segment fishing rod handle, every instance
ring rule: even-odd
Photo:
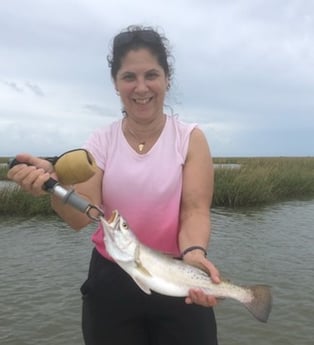
[[[53,165],[60,184],[65,185],[69,185],[76,184],[87,181],[90,178],[96,173],[97,169],[96,162],[91,153],[85,149],[74,149],[64,153],[59,156],[47,157],[43,158],[48,161]],[[9,169],[15,165],[24,162],[19,162],[15,159],[9,159]]]
[[[56,184],[58,184],[58,181],[50,177],[43,185],[43,190],[50,192],[51,192]],[[29,166],[33,166],[31,164],[18,161],[16,158],[10,158],[8,162],[8,168],[10,169],[17,165],[21,164],[25,164]]]
[[[90,203],[90,202],[76,194],[74,189],[70,190],[68,190],[67,193],[62,199],[65,204],[69,204],[77,210],[85,214],[92,220],[98,222],[100,217],[103,217],[104,215],[103,211],[97,206]],[[57,195],[57,189],[62,188],[60,185],[56,185],[54,189],[54,194]],[[93,213],[96,214],[97,212],[97,216],[94,216]],[[93,211],[95,212],[90,212]]]
[[[98,207],[91,204],[85,199],[76,194],[74,189],[69,190],[60,185],[59,182],[52,178],[49,178],[43,185],[43,190],[49,192],[57,197],[61,199],[64,204],[68,204],[77,210],[85,214],[94,221],[99,221],[99,217],[104,215],[102,210]],[[31,167],[31,164],[21,162],[14,158],[9,160],[8,164],[9,170],[16,165],[21,164],[25,164]],[[98,216],[94,216],[91,211],[93,210],[98,212]]]
[[[90,203],[88,201],[81,197],[76,194],[74,189],[69,190],[63,187],[59,184],[56,184],[53,189],[53,194],[62,200],[64,204],[68,204],[70,205],[79,211],[83,213],[86,213],[87,209],[90,207]]]

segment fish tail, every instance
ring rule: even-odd
[[[245,307],[249,310],[256,319],[262,322],[267,322],[272,306],[272,297],[270,287],[266,285],[254,285],[256,286],[251,286],[247,288],[252,292],[253,298],[250,302],[244,303]]]

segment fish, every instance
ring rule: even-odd
[[[239,302],[246,307],[249,312],[259,321],[266,323],[272,308],[272,299],[271,286],[264,284],[245,286],[237,285],[227,280],[223,280],[219,283],[213,283],[208,273],[198,267],[190,265],[183,261],[149,247],[140,242],[135,234],[130,228],[127,222],[120,214],[118,210],[114,210],[111,216],[108,220],[103,217],[99,217],[104,231],[104,243],[109,254],[112,258],[126,273],[130,275],[139,288],[147,294],[151,294],[153,291],[164,295],[176,297],[188,297],[190,289],[200,289],[207,294],[214,296],[218,299],[226,299],[230,298]]]

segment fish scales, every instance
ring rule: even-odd
[[[113,212],[112,216],[108,221],[101,217],[101,221],[104,231],[104,240],[108,252],[116,263],[132,277],[135,282],[145,293],[150,294],[152,290],[165,295],[183,297],[189,295],[189,290],[194,288],[201,289],[205,292],[218,298],[230,298],[236,300],[244,305],[256,319],[262,322],[267,322],[272,306],[272,297],[270,287],[265,285],[240,286],[227,281],[222,281],[218,284],[214,284],[206,272],[181,260],[176,259],[152,249],[139,242],[139,241],[117,210]]]
[[[228,297],[232,294],[244,302],[249,302],[253,297],[251,292],[249,289],[241,288],[223,281],[219,285],[213,284],[207,273],[197,267],[186,265],[182,260],[174,260],[173,258],[162,255],[156,255],[154,251],[144,246],[140,246],[140,252],[139,256],[142,266],[151,273],[152,276],[156,276],[165,281],[171,281],[175,283],[178,288],[177,296],[187,296],[189,289],[194,288],[200,288],[207,292],[207,293],[216,295],[216,297]],[[162,293],[166,294],[166,290]]]

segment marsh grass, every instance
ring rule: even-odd
[[[215,188],[214,193],[213,206],[240,207],[253,206],[295,199],[314,198],[314,157],[302,158],[291,158],[281,157],[279,158],[246,158],[215,160],[216,163],[234,163],[241,164],[240,169],[230,169],[224,168],[215,170]]]
[[[0,214],[7,215],[21,215],[25,216],[46,215],[55,214],[50,205],[50,196],[48,195],[41,196],[36,198],[26,192],[22,190],[17,186],[0,188]]]
[[[221,168],[215,169],[215,185],[213,203],[213,207],[230,207],[235,208],[256,206],[291,200],[301,200],[314,198],[314,157],[296,158],[279,157],[275,158],[215,158],[213,163],[220,164],[239,164],[242,166],[238,169],[226,168]],[[49,215],[54,213],[50,206],[50,198],[48,194],[38,199],[16,187],[2,187],[0,190],[0,215],[21,215],[25,216],[42,215]],[[7,168],[2,168],[0,171],[0,176],[6,176]]]
[[[9,159],[9,157],[0,157],[0,163],[7,163]]]
[[[8,169],[6,165],[0,165],[0,180],[5,180],[7,179],[7,175],[6,177]],[[3,163],[3,164],[8,162],[1,162],[0,160],[0,164]]]
[[[20,215],[24,216],[47,215],[55,214],[50,205],[50,197],[48,194],[37,198],[22,190],[18,186],[7,185],[9,186],[0,187],[0,215]],[[0,180],[4,181],[7,180],[7,176],[8,168],[6,165],[0,165]],[[4,157],[0,157],[0,163],[8,163],[8,158]]]

